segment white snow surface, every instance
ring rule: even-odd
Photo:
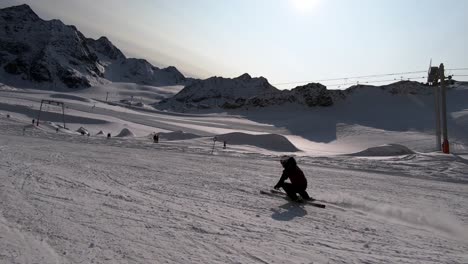
[[[468,263],[468,162],[466,135],[468,107],[464,104],[463,87],[449,93],[448,98],[459,98],[455,106],[450,111],[454,154],[447,155],[434,151],[434,139],[424,120],[417,119],[430,98],[413,96],[393,98],[389,96],[377,102],[379,92],[361,90],[353,99],[333,107],[308,109],[292,106],[231,113],[174,113],[114,103],[129,96],[120,94],[122,85],[64,93],[11,88],[0,91],[0,263]],[[308,192],[328,207],[324,209],[292,203],[285,199],[258,194],[275,186],[282,172],[279,157],[284,154],[295,155],[309,182]],[[44,108],[39,127],[33,126],[31,120],[37,118],[40,99],[53,99],[65,102],[66,128],[62,124],[61,109],[51,106]],[[416,124],[413,129],[406,130],[404,117],[388,119],[396,99]],[[131,132],[136,136],[107,138],[96,133],[117,135],[122,129]],[[370,98],[374,99],[374,111],[366,110],[362,103]],[[105,102],[106,89],[115,89],[112,102]],[[91,133],[89,137],[74,132],[81,126]],[[149,135],[160,133],[160,143],[153,143]],[[336,119],[344,111],[347,118]],[[413,110],[410,102],[418,102]],[[221,147],[225,139],[228,148]]]
[[[351,154],[349,155],[358,156],[369,156],[373,157],[378,156],[398,156],[414,154],[414,151],[413,151],[406,147],[402,145],[396,144],[390,144],[386,145],[369,148],[360,152]]]

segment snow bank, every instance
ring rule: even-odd
[[[412,154],[416,153],[403,145],[395,144],[387,144],[389,145],[385,145],[376,147],[372,147],[357,153],[349,154],[352,156],[395,156]]]
[[[226,141],[228,145],[249,145],[254,146],[273,151],[284,152],[294,152],[299,151],[287,138],[281,135],[274,134],[270,134],[254,135],[243,133],[237,132],[232,133],[224,134],[216,136],[218,141]]]
[[[189,133],[185,133],[182,131],[174,131],[176,132],[162,133],[158,133],[160,137],[161,138],[162,138],[169,141],[176,140],[185,140],[189,139],[200,138],[201,136],[195,134]]]
[[[135,134],[130,130],[126,128],[125,128],[123,129],[122,129],[120,133],[114,137],[135,137]]]
[[[453,215],[447,212],[429,210],[425,211],[424,209],[411,209],[384,203],[376,202],[361,198],[354,197],[345,193],[341,193],[339,194],[326,194],[320,197],[321,200],[348,208],[370,213],[389,219],[393,219],[428,229],[441,231],[451,235],[454,235],[460,238],[464,238],[468,239],[468,230],[466,230],[463,224]]]

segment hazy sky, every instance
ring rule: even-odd
[[[187,75],[204,78],[214,76],[235,77],[247,72],[253,76],[265,76],[272,84],[352,76],[426,70],[432,57],[433,64],[445,63],[446,68],[468,67],[468,1],[412,0],[186,0],[0,0],[0,8],[27,2],[43,19],[57,18],[68,24],[76,25],[86,36],[96,38],[105,35],[129,57],[145,58],[157,66],[174,65]],[[468,74],[468,70],[453,73]],[[277,86],[284,89],[289,86]],[[421,73],[412,76],[425,75]]]

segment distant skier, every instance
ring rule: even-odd
[[[153,137],[153,139],[154,143],[158,143],[159,141],[159,134],[155,133]]]
[[[280,161],[284,169],[281,177],[277,184],[273,188],[277,190],[282,187],[289,197],[294,201],[301,201],[301,199],[297,196],[297,192],[301,196],[303,200],[313,200],[306,191],[307,187],[307,179],[302,171],[297,165],[296,160],[293,158],[295,157],[283,156]],[[284,182],[288,177],[291,183]]]

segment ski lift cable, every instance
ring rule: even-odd
[[[452,71],[467,71],[468,69],[468,68],[455,68],[451,69],[445,69],[447,72],[447,70]]]
[[[397,78],[391,79],[376,80],[364,81],[360,81],[344,83],[336,84],[325,85],[329,87],[334,86],[350,86],[358,84],[359,85],[363,85],[377,83],[389,82],[402,81],[407,81],[421,79],[425,79],[428,77],[424,76],[422,77],[417,77],[407,78],[395,79]]]
[[[427,73],[427,69],[423,71],[402,72],[395,73],[377,74],[372,75],[356,76],[352,76],[336,78],[325,79],[321,79],[306,81],[301,81],[282,83],[278,83],[272,85],[283,85],[301,83],[321,82],[332,81],[345,80],[356,79],[360,79],[378,77],[390,76],[403,75],[413,74],[422,73]]]
[[[405,75],[415,74],[422,73],[427,73],[427,70],[420,70],[422,71],[417,71],[399,72],[393,73],[377,74],[371,75],[355,76],[341,77],[337,78],[321,79],[305,81],[296,81],[271,84],[278,86],[283,85],[296,84],[307,83],[320,82],[337,81],[341,80],[350,81],[351,83],[354,82],[349,80],[352,79],[360,79],[378,77],[390,76]],[[468,69],[468,68],[448,68],[450,69],[446,69],[446,71],[467,71]]]

